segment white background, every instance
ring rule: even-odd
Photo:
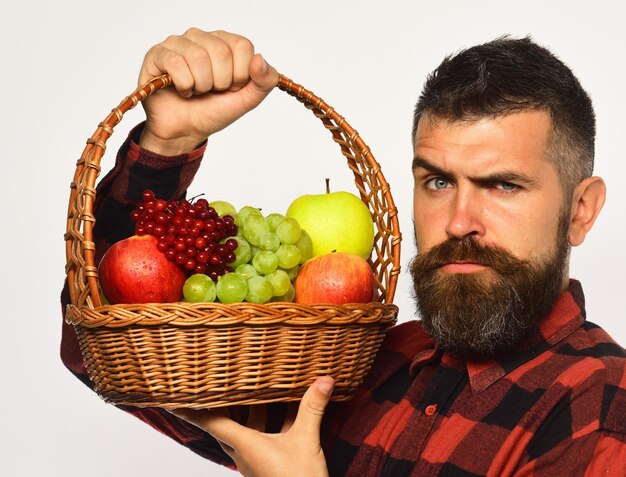
[[[0,474],[10,476],[215,476],[232,474],[198,457],[96,397],[64,369],[58,356],[61,321],[58,297],[64,276],[64,230],[70,179],[85,141],[112,107],[133,89],[144,53],[152,45],[191,26],[234,31],[247,35],[279,70],[315,92],[340,112],[368,143],[390,183],[402,218],[404,264],[413,253],[411,222],[410,130],[413,105],[425,76],[448,53],[504,34],[529,35],[552,49],[572,67],[593,98],[598,118],[597,173],[607,179],[608,202],[592,233],[580,249],[574,249],[571,274],[584,282],[589,319],[605,327],[620,343],[626,343],[626,304],[622,295],[626,260],[624,249],[626,194],[622,183],[626,172],[624,146],[626,101],[624,97],[626,31],[619,2],[541,1],[402,1],[378,2],[369,0],[300,2],[222,1],[21,1],[4,10],[0,19],[2,180],[1,222],[2,286],[1,371]],[[309,112],[278,90],[259,109],[211,141],[207,159],[192,191],[242,204],[252,204],[280,212],[298,194],[322,192],[324,176],[331,175],[335,190],[351,187],[349,173],[329,135]],[[141,107],[126,117],[113,137],[102,167],[111,167],[114,152],[130,128],[142,119]],[[396,297],[404,320],[413,318],[408,279],[403,274]]]

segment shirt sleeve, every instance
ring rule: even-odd
[[[145,189],[153,190],[156,196],[166,200],[183,198],[199,167],[206,147],[206,142],[190,153],[171,157],[165,157],[141,148],[137,143],[143,127],[143,123],[133,129],[117,154],[115,166],[97,185],[94,211],[96,222],[94,229],[94,241],[96,245],[96,264],[110,245],[129,236],[134,233],[134,224],[130,218],[130,214]],[[233,468],[232,461],[211,436],[192,425],[180,420],[165,410],[157,408],[139,408],[127,406],[117,407],[131,414],[200,455],[215,462]],[[94,388],[88,377],[74,328],[63,320],[60,355],[65,366],[79,379],[89,387]],[[66,282],[61,295],[62,315],[70,299]]]
[[[96,189],[96,198],[94,208],[96,223],[94,227],[94,237],[97,252],[96,261],[98,261],[110,245],[133,234],[135,226],[130,219],[130,215],[136,203],[141,200],[143,191],[150,188],[156,196],[165,200],[183,198],[199,167],[206,147],[206,142],[190,153],[169,157],[162,156],[142,148],[137,144],[143,127],[143,123],[133,129],[119,151],[114,168],[101,180]]]

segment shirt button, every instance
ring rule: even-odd
[[[429,417],[433,416],[435,414],[437,407],[437,405],[435,404],[431,404],[426,407],[424,411],[425,415]]]

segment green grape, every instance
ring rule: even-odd
[[[237,273],[227,273],[219,277],[216,286],[216,294],[221,303],[231,303],[242,302],[245,298],[248,292],[247,280]]]
[[[255,254],[252,260],[252,264],[257,271],[262,275],[266,275],[274,271],[278,266],[279,260],[277,254],[273,252],[269,251],[264,251],[262,250]]]
[[[276,234],[276,233],[270,231],[270,232],[265,233],[261,236],[259,244],[259,248],[262,250],[276,251],[280,245],[280,240]]]
[[[285,269],[289,269],[296,266],[300,263],[301,253],[299,249],[294,245],[286,244],[282,244],[275,253],[278,259],[278,267]]]
[[[302,264],[311,258],[313,254],[313,244],[310,235],[302,228],[300,237],[295,244],[301,252],[300,264]]]
[[[234,218],[237,213],[236,209],[233,205],[228,202],[220,200],[216,200],[209,203],[209,206],[215,209],[219,216],[222,217],[225,215],[230,215]]]
[[[270,232],[270,227],[268,223],[263,216],[259,215],[251,215],[245,219],[244,224],[244,235],[246,239],[250,244],[258,247],[264,234]]]
[[[266,218],[270,226],[270,231],[275,232],[278,225],[285,218],[283,214],[277,213],[270,213]]]
[[[295,289],[293,285],[290,285],[289,289],[288,290],[284,295],[280,296],[276,296],[272,297],[271,301],[274,302],[293,302],[293,301],[295,297]]]
[[[260,209],[250,206],[245,206],[240,209],[238,213],[238,217],[242,225],[247,219],[247,218],[253,215],[260,216],[262,216]]]
[[[293,282],[295,279],[299,271],[300,267],[300,265],[297,265],[293,267],[288,269],[283,270],[288,274],[288,275],[291,281]]]
[[[273,289],[272,285],[268,279],[259,275],[250,278],[247,282],[248,288],[248,292],[245,298],[248,302],[260,304],[268,302],[273,297]]]
[[[183,286],[183,296],[185,301],[190,302],[213,302],[216,297],[216,288],[215,284],[211,278],[205,274],[194,274],[188,277]]]
[[[233,238],[238,242],[238,245],[234,252],[236,258],[234,262],[230,263],[229,266],[234,269],[242,264],[247,263],[251,260],[252,256],[252,249],[249,243],[242,236],[238,235]]]
[[[256,269],[250,264],[248,263],[238,265],[234,272],[245,278],[246,280],[254,276],[258,275],[258,273]]]
[[[300,237],[301,233],[301,229],[300,225],[296,219],[292,218],[286,218],[278,224],[276,229],[276,233],[283,244],[295,244]]]
[[[244,226],[242,222],[242,220],[238,213],[234,215],[233,214],[234,221],[238,228],[238,235],[244,236]]]
[[[273,296],[281,296],[287,293],[291,285],[291,281],[287,273],[284,270],[278,269],[266,275],[273,288]]]

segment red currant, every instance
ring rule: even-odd
[[[238,229],[232,216],[227,215],[221,218],[205,198],[186,200],[166,200],[156,197],[152,190],[144,190],[130,217],[135,224],[135,234],[140,235],[150,234],[158,238],[157,249],[165,255],[167,259],[176,263],[188,272],[197,273],[206,273],[214,280],[232,269],[227,264],[235,259],[234,251],[237,247],[237,241],[231,238],[237,234]]]

